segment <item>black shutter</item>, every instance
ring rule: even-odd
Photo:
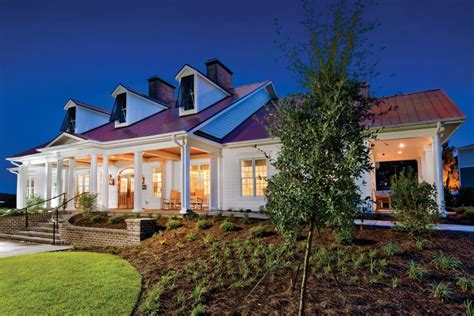
[[[110,119],[110,121],[119,121],[120,123],[124,123],[126,119],[126,93],[123,93],[118,95],[117,94],[114,105]]]
[[[189,110],[194,109],[194,77],[195,76],[191,75],[190,76],[186,76],[181,78],[180,89],[179,88],[178,99],[178,106],[180,107],[184,107],[184,110]]]
[[[76,108],[74,107],[72,107],[67,110],[67,111],[60,130],[63,132],[74,133],[75,131],[75,124],[76,112]]]

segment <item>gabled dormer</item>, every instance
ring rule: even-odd
[[[147,117],[167,109],[173,103],[175,86],[156,76],[154,76],[148,79],[149,87],[149,96],[145,95],[135,90],[120,84],[115,89],[112,93],[112,95],[115,99],[114,107],[110,116],[110,121],[114,121],[116,127],[122,127],[130,125]]]
[[[110,112],[108,111],[74,99],[69,99],[64,108],[66,110],[66,114],[61,127],[61,131],[73,134],[80,134],[104,124],[107,123],[110,116]]]
[[[190,115],[198,113],[213,104],[231,95],[229,91],[232,87],[232,71],[216,59],[206,62],[207,72],[207,76],[198,70],[189,65],[184,65],[175,78],[179,83],[179,89],[177,101],[180,116]]]

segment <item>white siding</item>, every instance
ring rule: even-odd
[[[135,95],[132,93],[127,93],[127,116],[126,121],[128,125],[132,124],[149,116],[157,113],[164,110],[164,107],[161,107],[146,99]]]
[[[80,106],[76,106],[76,128],[75,126],[76,133],[82,133],[102,125],[109,121],[109,115],[87,109]]]
[[[218,101],[222,99],[227,96],[223,92],[213,86],[204,80],[197,74],[195,82],[196,84],[195,91],[197,94],[197,104],[198,112],[203,110]]]

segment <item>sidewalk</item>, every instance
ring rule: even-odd
[[[465,232],[470,233],[474,233],[474,226],[465,225],[445,224],[440,224],[433,227],[434,230],[446,231]],[[383,227],[394,227],[396,223],[397,222],[378,220],[364,220],[363,222],[360,220],[355,220],[354,223],[358,225],[368,226]]]
[[[61,251],[68,250],[74,248],[71,246],[56,246],[44,244],[38,244],[22,242],[6,240],[0,240],[0,258],[26,254]]]

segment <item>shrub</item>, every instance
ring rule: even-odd
[[[400,247],[397,245],[391,242],[390,242],[383,246],[383,250],[386,256],[391,257],[399,253],[400,253]]]
[[[193,241],[197,239],[197,237],[195,233],[193,232],[188,232],[188,235],[187,233],[186,237],[189,241]]]
[[[197,228],[202,230],[210,228],[212,225],[208,220],[202,219],[197,221],[196,226]]]
[[[107,215],[104,213],[95,213],[90,215],[90,221],[95,224],[96,223],[98,223],[102,221]]]
[[[234,222],[235,218],[234,214],[230,214],[228,217],[227,221]]]
[[[78,200],[80,208],[86,213],[90,213],[96,210],[97,196],[97,194],[83,193],[85,194],[80,195]]]
[[[391,279],[392,289],[393,289],[397,288],[400,283],[400,281],[398,277],[394,277]]]
[[[464,303],[465,308],[466,312],[466,316],[474,316],[474,309],[473,304],[471,300],[466,300]]]
[[[244,214],[243,220],[244,224],[248,225],[251,224],[251,220],[249,214],[245,213],[247,214]]]
[[[263,225],[259,225],[252,228],[251,227],[250,233],[252,237],[259,238],[265,237],[268,233],[266,228],[267,227]]]
[[[177,219],[172,219],[172,218],[167,221],[166,225],[168,229],[176,229],[182,226],[182,223]]]
[[[433,286],[432,292],[432,296],[437,298],[444,302],[446,300],[450,297],[450,291],[448,286],[445,282],[439,281],[441,282],[434,283]]]
[[[204,309],[203,305],[199,304],[198,305],[194,307],[191,313],[191,316],[200,316],[205,315],[205,307]]]
[[[438,268],[444,270],[454,270],[460,267],[462,262],[458,260],[450,255],[444,255],[440,250],[439,254],[435,255],[433,262],[436,266]]]
[[[215,222],[220,221],[223,219],[223,214],[221,210],[216,216],[215,214],[214,220]]]
[[[335,237],[336,241],[340,244],[346,244],[344,245],[352,244],[355,239],[355,231],[353,225],[345,227],[345,226],[340,227],[335,230]]]
[[[125,222],[126,217],[124,216],[113,216],[109,218],[108,221],[109,224],[117,224]]]
[[[415,245],[417,249],[421,251],[422,250],[423,250],[425,246],[428,242],[428,240],[420,238],[416,238],[416,240]]]
[[[31,212],[36,212],[42,210],[44,210],[44,199],[37,195],[32,195],[34,196],[29,197],[26,202],[26,206],[28,207],[28,211]]]
[[[220,227],[224,232],[228,232],[235,231],[237,228],[235,224],[234,223],[227,220],[223,222]]]
[[[427,273],[427,271],[423,269],[420,265],[417,265],[412,259],[409,263],[409,267],[408,274],[410,278],[418,281],[424,278]]]
[[[393,192],[392,197],[392,204],[402,229],[408,232],[412,235],[417,235],[426,232],[433,220],[437,220],[439,213],[438,206],[436,200],[436,190],[435,186],[424,182],[419,182],[415,177],[407,175],[404,171],[399,177],[393,179],[392,188]]]
[[[462,277],[458,279],[456,283],[457,286],[460,287],[463,292],[467,292],[470,291],[474,289],[474,278],[470,277]]]

